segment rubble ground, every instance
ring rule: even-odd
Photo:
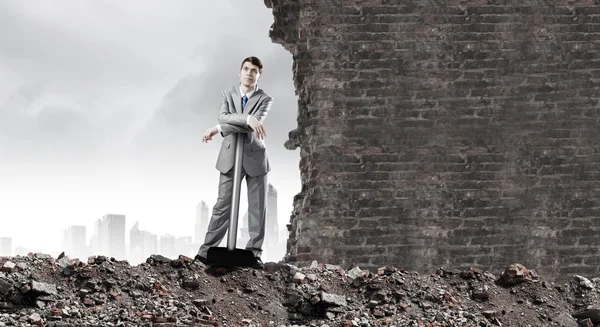
[[[473,267],[463,271],[440,268],[432,274],[424,275],[388,266],[372,272],[355,267],[347,271],[339,266],[314,262],[308,267],[301,268],[281,263],[266,263],[264,271],[245,268],[228,269],[206,266],[183,255],[174,260],[157,255],[150,256],[144,263],[132,267],[126,262],[100,256],[91,257],[85,262],[62,255],[57,258],[38,253],[26,256],[0,257],[0,326],[161,326],[166,327],[189,326],[305,327],[438,326],[569,326],[571,327],[600,325],[600,310],[595,310],[600,296],[600,280],[576,276],[561,285],[541,280],[534,271],[516,263],[509,266],[497,277]]]

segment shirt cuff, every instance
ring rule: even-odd
[[[221,131],[221,127],[219,123],[217,126],[216,124],[216,127],[219,133],[223,132]]]
[[[246,121],[247,126],[248,124],[249,126],[249,121],[251,116],[249,114]]]

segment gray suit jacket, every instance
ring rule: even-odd
[[[247,124],[248,115],[254,116],[259,121],[264,124],[267,114],[270,109],[274,99],[258,87],[248,100],[243,114],[241,108],[242,95],[240,94],[239,85],[237,85],[222,91],[218,121],[221,127],[221,135],[224,137],[221,146],[216,165],[217,170],[224,174],[230,171],[234,166],[235,154],[235,133],[239,133],[244,144],[244,153],[242,161],[242,165],[246,173],[252,177],[266,174],[270,170],[265,141],[257,138],[254,132]]]

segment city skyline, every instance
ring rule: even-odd
[[[210,218],[210,208],[203,199],[197,204],[195,219],[189,221],[191,226],[193,221],[193,235],[174,235],[167,233],[154,233],[139,227],[139,221],[135,221],[130,229],[126,228],[127,215],[114,213],[106,213],[100,218],[94,219],[93,228],[89,234],[87,226],[81,225],[70,225],[63,230],[60,249],[47,249],[43,250],[30,248],[25,244],[13,244],[12,238],[7,235],[0,235],[0,256],[7,256],[26,255],[30,252],[40,252],[56,256],[63,252],[69,257],[84,260],[90,256],[101,255],[127,261],[134,266],[142,262],[152,254],[159,254],[169,258],[174,259],[181,254],[193,257],[202,243]],[[287,228],[281,228],[278,222],[277,206],[278,202],[277,189],[269,182],[267,219],[265,241],[263,247],[263,261],[280,261],[285,254],[285,243],[287,239]],[[247,211],[239,220],[236,247],[243,248],[248,240],[247,217]],[[226,237],[220,245],[225,246]]]

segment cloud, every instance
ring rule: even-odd
[[[270,179],[278,189],[282,200],[279,210],[287,213],[292,196],[300,189],[286,191],[284,185],[291,185],[299,180],[298,163],[299,151],[291,152],[282,147],[289,131],[295,128],[297,111],[292,78],[292,56],[278,44],[273,44],[267,35],[273,20],[271,11],[260,2],[233,0],[211,1],[181,0],[175,6],[170,3],[142,0],[120,1],[91,1],[66,0],[58,2],[42,2],[0,1],[0,161],[0,192],[10,205],[2,206],[6,213],[21,224],[34,224],[47,233],[58,235],[68,222],[90,221],[105,211],[118,211],[160,232],[176,227],[186,234],[197,202],[214,200],[218,178],[215,163],[220,144],[220,136],[207,145],[200,142],[205,129],[217,123],[220,89],[237,84],[239,64],[244,57],[254,55],[262,59],[266,67],[259,86],[276,98],[266,123],[269,152],[273,169]],[[3,226],[4,232],[14,236],[17,244],[31,240],[28,230],[14,224]],[[167,215],[170,223],[167,227],[163,221]]]
[[[216,123],[220,89],[235,84],[241,59],[252,54],[262,58],[266,67],[262,87],[276,98],[271,120],[281,122],[286,117],[295,117],[295,108],[290,108],[289,101],[295,101],[289,77],[291,73],[291,56],[280,46],[272,43],[268,37],[268,28],[272,19],[271,12],[259,4],[235,1],[221,1],[208,5],[194,1],[185,1],[179,6],[133,1],[84,2],[67,0],[59,6],[42,3],[32,6],[18,2],[4,2],[0,5],[0,69],[7,72],[0,80],[2,88],[15,90],[1,107],[0,117],[8,124],[3,133],[3,148],[12,147],[21,152],[26,148],[35,149],[37,144],[43,143],[56,150],[74,153],[119,148],[124,151],[144,138],[154,148],[175,142],[181,146],[197,146],[196,141],[205,129]],[[270,126],[271,136],[286,135],[293,126],[287,127],[283,123]]]
[[[78,156],[83,157],[119,142],[119,139],[110,140],[112,136],[122,133],[132,121],[132,117],[123,112],[116,117],[104,115],[103,120],[99,120],[96,113],[91,112],[84,104],[77,103],[70,94],[57,91],[51,83],[35,82],[20,87],[8,96],[6,103],[0,106],[0,132],[2,136],[0,144],[4,153],[11,155],[12,159],[43,157],[69,160]]]
[[[195,43],[205,38],[204,32],[219,18],[202,9],[201,4],[187,3],[188,6],[163,6],[158,3],[151,5],[141,1],[115,2],[94,2],[66,1],[59,6],[47,3],[38,3],[34,6],[22,2],[3,3],[0,25],[0,51],[13,69],[29,75],[42,75],[82,82],[103,82],[114,80],[143,84],[149,79],[173,76],[190,65]]]

